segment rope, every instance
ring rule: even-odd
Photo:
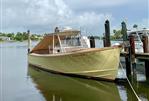
[[[142,101],[141,100],[134,89],[129,80],[126,74],[125,73],[124,68],[121,63],[120,61],[120,67],[121,67],[123,72],[125,75],[129,85],[130,85],[131,88],[133,92],[138,100],[138,101]]]

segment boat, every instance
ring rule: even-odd
[[[82,77],[93,78],[98,78],[100,79],[114,81],[117,75],[120,58],[120,53],[121,47],[119,46],[115,46],[100,48],[91,48],[90,45],[88,37],[84,36],[82,36],[81,31],[72,29],[68,29],[60,31],[57,27],[54,33],[48,34],[28,53],[28,60],[29,64],[37,67],[43,70],[51,72],[58,73],[66,75]]]
[[[135,52],[138,53],[143,53],[143,48],[142,37],[143,35],[147,35],[149,40],[149,29],[138,29],[134,30],[131,30],[127,31],[129,37],[131,35],[135,36]]]

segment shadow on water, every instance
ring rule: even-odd
[[[29,67],[28,72],[29,76],[33,79],[33,81],[36,85],[36,86],[41,92],[47,101],[119,101],[121,100],[120,97],[118,90],[118,89],[115,83],[106,82],[100,81],[83,79],[79,78],[71,77],[55,74],[48,73],[32,67]]]

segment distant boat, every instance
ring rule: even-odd
[[[131,30],[127,32],[129,37],[129,35],[134,35],[135,37],[135,52],[139,53],[143,53],[143,46],[142,39],[142,35],[147,35],[149,38],[149,29],[139,29],[141,30],[137,29],[138,30]]]
[[[84,36],[81,35],[80,31],[71,29],[68,30],[60,31],[59,30],[45,36],[44,36],[43,40],[36,45],[28,55],[29,63],[30,64],[47,71],[59,73],[63,74],[72,75],[83,77],[88,77],[99,78],[109,80],[115,80],[115,79],[117,75],[120,58],[120,48],[119,46],[115,46],[102,48],[90,48],[90,43],[88,38]]]

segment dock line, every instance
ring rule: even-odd
[[[128,83],[130,86],[133,92],[138,100],[138,101],[142,101],[141,100],[134,89],[128,78],[126,74],[125,73],[124,68],[121,63],[120,61],[120,67],[121,67],[124,74],[125,75],[126,75],[126,79],[128,82]]]

